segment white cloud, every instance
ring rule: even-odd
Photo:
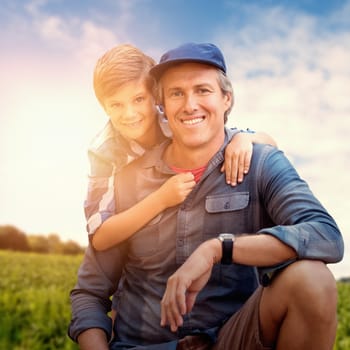
[[[97,58],[99,57],[106,51],[121,41],[113,32],[103,27],[100,27],[89,21],[85,21],[82,26],[82,32],[80,40],[80,49],[77,53],[78,59],[82,62],[96,62]]]
[[[36,29],[41,36],[47,41],[52,42],[56,45],[67,47],[71,47],[74,40],[72,34],[67,26],[67,23],[61,18],[57,16],[48,16],[36,21]]]
[[[83,15],[78,11],[56,11],[52,9],[53,4],[46,0],[33,0],[26,4],[19,2],[13,2],[10,7],[1,8],[0,13],[6,17],[6,25],[1,41],[7,55],[13,59],[13,54],[17,53],[40,57],[44,62],[59,60],[61,65],[75,65],[75,67],[91,68],[99,56],[113,46],[125,40],[130,31],[129,22],[132,18],[134,1],[124,1],[118,2],[112,6],[114,13],[105,13],[98,4],[86,6],[89,10],[89,16]],[[61,8],[56,3],[57,9]],[[62,10],[65,4],[62,2]]]
[[[348,94],[350,83],[350,32],[338,28],[331,30],[338,23],[335,17],[318,19],[298,13],[288,13],[281,8],[277,9],[253,12],[254,21],[244,27],[232,37],[229,29],[225,24],[225,33],[220,33],[221,46],[227,57],[229,72],[233,79],[236,93],[236,105],[231,116],[230,124],[269,132],[276,138],[280,147],[285,150],[301,174],[308,182],[317,196],[335,218],[344,234],[346,246],[350,246],[350,241],[346,235],[350,228],[350,219],[347,213],[350,209],[348,202],[348,175],[350,171],[350,151],[348,138],[350,133],[350,100]],[[337,277],[350,268],[350,256],[346,255],[343,263],[332,266]],[[348,3],[344,12],[350,13],[350,7]]]
[[[40,15],[41,9],[43,7],[50,2],[47,0],[32,0],[25,4],[24,6],[25,10],[31,15],[34,16]]]
[[[220,33],[220,40],[228,61],[229,73],[232,77],[238,97],[241,92],[241,100],[237,98],[237,106],[241,106],[241,114],[246,109],[251,112],[270,114],[274,122],[278,122],[274,116],[279,113],[278,118],[285,125],[285,118],[292,116],[301,122],[310,121],[314,123],[332,118],[342,118],[344,113],[350,113],[350,102],[346,93],[350,78],[350,33],[346,33],[325,31],[321,26],[328,26],[325,22],[319,23],[315,18],[287,13],[278,8],[270,11],[267,8],[261,16],[261,12],[252,14],[256,19],[254,23],[242,28],[235,36],[245,40],[237,40],[226,34]],[[323,125],[313,124],[317,129]]]

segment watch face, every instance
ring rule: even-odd
[[[235,235],[228,233],[224,233],[219,235],[219,238],[222,243],[222,253],[221,264],[226,265],[232,264],[233,259],[232,254],[233,256],[233,247]]]
[[[230,233],[221,233],[219,236],[219,237],[221,240],[230,239],[232,240],[234,237],[234,235]]]

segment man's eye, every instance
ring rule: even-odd
[[[111,103],[111,108],[116,109],[120,108],[121,106],[121,104],[119,103],[113,103],[112,105]]]
[[[206,94],[210,93],[210,90],[207,88],[199,88],[198,91],[199,94]]]
[[[137,103],[140,103],[144,101],[146,99],[142,96],[138,97],[135,99],[136,104]]]
[[[170,93],[170,97],[179,97],[183,96],[183,93],[180,91],[174,91]]]

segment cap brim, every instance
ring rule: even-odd
[[[199,63],[209,65],[218,68],[222,71],[224,72],[221,66],[215,64],[211,61],[207,60],[196,59],[190,58],[183,58],[181,59],[173,60],[158,64],[151,68],[150,73],[154,78],[158,81],[166,70],[173,66],[183,63]]]

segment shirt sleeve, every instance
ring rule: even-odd
[[[104,161],[100,159],[98,155],[92,153],[89,155],[91,167],[91,174],[88,178],[88,189],[84,205],[85,218],[87,223],[86,228],[90,238],[95,233],[102,223],[115,214],[115,173],[134,159],[125,153],[116,156],[116,162],[114,163]]]
[[[91,143],[88,151],[88,155],[90,166],[90,172],[88,180],[88,189],[84,204],[84,210],[87,223],[86,228],[90,238],[96,231],[104,221],[115,214],[114,188],[114,174],[121,169],[128,163],[134,159],[130,154],[131,151],[127,141],[122,138],[122,136],[115,132],[110,122],[108,122],[104,129],[98,133]]]
[[[86,228],[90,238],[95,233],[102,223],[110,217],[115,214],[114,191],[114,174],[117,168],[125,165],[127,156],[121,148],[119,152],[115,151],[116,146],[114,141],[110,138],[98,148],[90,148],[88,153],[90,166],[90,174],[88,178],[88,185],[87,194],[84,203],[84,209],[86,221]]]
[[[268,154],[259,171],[260,176],[258,180],[259,188],[259,192],[262,193],[262,200],[267,211],[273,222],[278,223],[278,225],[271,227],[262,229],[259,233],[269,234],[274,236],[294,249],[297,253],[299,259],[314,259],[323,261],[326,263],[336,263],[342,259],[344,252],[344,243],[340,232],[333,218],[316,198],[305,181],[301,179],[295,169],[281,151],[270,147],[264,147],[265,150],[269,150]]]
[[[93,328],[98,328],[104,330],[108,340],[111,337],[112,325],[111,319],[107,315],[111,308],[110,296],[117,290],[120,282],[126,253],[126,243],[122,243],[106,251],[101,252],[95,251],[90,243],[87,249],[82,263],[79,269],[77,283],[70,293],[72,316],[68,331],[68,336],[76,342],[79,335],[86,330]]]
[[[87,223],[87,231],[89,235],[94,234],[101,224],[110,217],[115,214],[115,207],[114,184],[114,175],[110,176],[89,176],[88,183],[88,191],[86,199],[84,202],[84,210]]]

